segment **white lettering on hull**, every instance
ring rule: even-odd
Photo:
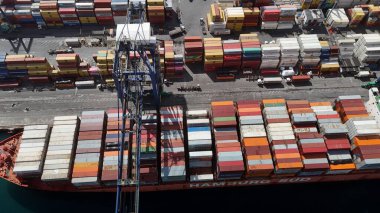
[[[312,180],[312,178],[307,177],[303,177],[301,178],[287,178],[275,180],[248,180],[240,181],[222,182],[218,182],[198,183],[193,183],[189,184],[189,188],[205,188],[216,187],[235,186],[240,186],[259,185],[275,183],[293,183],[308,182]]]

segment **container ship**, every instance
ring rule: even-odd
[[[372,88],[369,92],[370,99],[365,103],[359,95],[338,96],[334,102],[311,102],[307,100],[296,100],[274,99],[211,102],[210,110],[204,109],[186,109],[182,106],[167,106],[151,111],[144,111],[142,118],[141,142],[140,177],[141,191],[152,191],[245,186],[272,184],[283,184],[376,179],[380,178],[380,152],[378,148],[380,144],[379,91]],[[14,129],[14,135],[0,142],[0,170],[1,178],[23,187],[51,191],[92,192],[111,192],[116,191],[118,162],[118,143],[121,139],[121,112],[118,108],[94,111],[83,111],[80,116],[56,116],[50,124],[29,125],[19,129]],[[127,119],[123,169],[123,180],[130,181],[122,190],[127,191],[135,190],[133,183],[135,176],[133,169],[136,165],[135,156],[136,143],[135,124]]]

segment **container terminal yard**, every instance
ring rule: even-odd
[[[69,192],[116,192],[116,212],[138,212],[141,204],[140,192],[282,184],[380,179],[380,117],[378,79],[380,52],[380,8],[378,0],[302,1],[233,0],[205,1],[132,0],[128,1],[110,0],[58,0],[24,1],[2,0],[0,4],[1,32],[0,37],[0,128],[14,135],[0,142],[0,178],[22,187],[46,191]],[[131,202],[126,202],[126,193],[130,193]]]

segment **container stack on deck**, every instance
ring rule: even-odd
[[[216,171],[217,179],[219,180],[240,179],[243,175],[245,170],[244,167],[244,162],[242,154],[241,145],[238,138],[236,116],[235,107],[233,101],[224,101],[220,102],[211,102],[212,118],[212,125],[215,138],[216,156]]]
[[[104,184],[109,185],[117,185],[118,169],[118,151],[119,147],[118,143],[121,142],[122,117],[123,115],[122,109],[107,109],[107,129],[105,139],[104,154],[102,172],[101,180]],[[125,136],[125,143],[123,159],[123,179],[126,179],[128,174],[128,146],[130,138],[128,132]],[[130,130],[130,120],[126,118],[125,130]]]
[[[58,8],[57,0],[53,1],[41,0],[39,6],[41,15],[45,21],[46,25],[49,27],[59,27],[63,26],[63,23],[59,15]]]
[[[202,37],[198,36],[186,36],[184,39],[185,60],[186,63],[197,62],[201,62],[203,59],[203,54],[204,50],[203,46]]]
[[[186,112],[187,120],[188,143],[189,167],[190,182],[207,181],[211,181],[214,179],[213,174],[213,157],[212,144],[211,129],[210,124],[209,115],[207,110],[190,110]]]
[[[261,29],[264,30],[273,30],[277,29],[278,25],[278,20],[279,22],[281,10],[276,6],[265,6],[260,8],[261,12]]]
[[[105,115],[105,111],[83,111],[81,117],[81,121],[77,147],[76,152],[72,178],[72,184],[78,187],[87,186],[96,186],[100,184],[99,178],[101,174],[102,165],[103,159],[103,154],[102,150],[104,146],[103,140],[104,140]]]
[[[291,123],[290,122],[289,116],[286,105],[284,99],[264,99],[263,102],[264,107],[263,111],[265,122],[267,126],[268,137],[270,144],[273,156],[275,167],[275,174],[280,175],[292,176],[299,172],[303,167],[302,161]]]
[[[306,27],[321,26],[325,19],[323,11],[320,9],[304,9],[301,14],[300,19],[301,20],[300,23],[301,25]]]
[[[294,67],[297,65],[298,61],[300,48],[298,43],[297,38],[280,38],[276,40],[278,41],[276,42],[280,44],[281,52],[281,59],[279,65],[279,67]]]
[[[240,40],[242,47],[242,69],[246,68],[251,69],[254,71],[259,69],[261,62],[261,44],[257,34],[240,34]]]
[[[75,54],[59,54],[56,56],[56,60],[58,64],[58,75],[62,77],[74,77],[78,76],[78,70],[80,62],[80,60],[79,55],[74,53]]]
[[[94,10],[94,3],[92,2],[76,2],[76,9],[81,25],[85,26],[92,25],[96,25],[97,23],[97,21]]]
[[[165,13],[164,0],[147,0],[147,14],[149,22],[153,24],[159,25],[163,25],[165,22]]]
[[[246,172],[245,177],[248,178],[253,177],[268,176],[273,172],[274,168],[270,149],[265,128],[263,118],[261,112],[261,102],[253,100],[251,101],[237,101],[240,130],[240,136],[243,146],[243,153],[245,161],[246,168]]]
[[[141,184],[150,184],[150,185],[158,183],[157,152],[157,127],[158,129],[157,120],[157,113],[156,112],[152,113],[147,113],[143,115],[142,120],[141,138],[140,161],[140,180]],[[132,147],[133,153],[136,153],[136,143],[137,139],[135,133],[133,136]],[[132,173],[135,178],[135,165],[133,164]],[[133,163],[135,164],[135,155],[132,155],[133,159]]]
[[[161,125],[161,178],[162,182],[166,183],[171,182],[181,182],[186,180],[186,173],[185,150],[185,143],[183,123],[183,110],[181,106],[173,106],[169,107],[161,107],[160,111]]]
[[[298,175],[307,176],[316,175],[320,175],[324,173],[329,169],[329,165],[327,157],[327,150],[324,139],[322,135],[318,133],[317,126],[317,119],[316,115],[310,106],[309,101],[305,100],[295,100],[293,101],[287,101],[287,105],[289,113],[290,113],[294,131],[296,135],[296,138],[299,148],[304,167],[302,172]]]
[[[380,35],[378,34],[363,34],[358,40],[355,44],[354,52],[354,56],[358,58],[360,62],[367,63],[376,63],[379,61],[380,57]]]
[[[22,5],[22,8],[21,5],[16,5],[15,9],[13,12],[13,17],[15,22],[19,24],[23,27],[36,27],[36,24],[34,19],[31,13],[31,5],[30,4],[26,5]]]
[[[375,27],[376,27],[380,26],[380,19],[378,18],[380,14],[380,9],[379,2],[377,2],[376,6],[373,5],[369,6],[368,15],[367,19],[366,26]]]
[[[243,27],[256,27],[259,25],[260,9],[257,7],[243,7],[244,15]]]
[[[242,57],[242,51],[241,44],[239,40],[224,40],[223,43],[223,71],[229,73],[237,74],[237,71],[239,71],[241,66]]]
[[[204,45],[204,71],[207,72],[215,72],[222,69],[223,65],[223,50],[221,38],[205,38],[203,39]]]
[[[340,121],[338,113],[334,110],[329,102],[316,102],[310,104],[317,116],[319,129],[321,134],[323,134],[328,152],[327,151],[330,167],[329,171],[325,174],[345,174],[351,172],[355,167],[352,161],[350,150],[350,145],[347,136],[348,131],[346,126]]]
[[[18,177],[26,178],[37,177],[41,176],[43,169],[44,162],[42,161],[45,159],[47,143],[47,139],[49,135],[49,129],[48,125],[31,125],[29,126],[25,126],[21,141],[20,146],[14,166],[13,171]]]
[[[319,42],[317,34],[313,34],[305,35],[307,34],[303,34],[298,37],[298,41],[300,46],[300,66],[299,68],[300,72],[307,72],[311,70],[314,73],[318,73],[320,68],[319,66],[321,51],[321,47],[322,49],[320,42]]]
[[[231,30],[235,32],[239,32],[242,31],[244,20],[244,11],[242,7],[229,7],[231,8],[226,8],[225,11],[226,28]]]
[[[47,150],[43,172],[41,179],[43,181],[59,181],[66,182],[70,181],[71,176],[72,172],[73,162],[76,145],[78,130],[78,124],[79,124],[77,116],[58,116],[54,118],[53,127],[51,133],[49,143]]]

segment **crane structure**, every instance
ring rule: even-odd
[[[150,23],[145,22],[145,1],[134,0],[129,2],[129,9],[125,24],[117,25],[117,39],[113,71],[113,76],[118,96],[118,109],[122,109],[122,114],[118,116],[122,123],[119,129],[118,170],[116,201],[115,213],[133,212],[139,213],[140,173],[141,130],[142,125],[142,118],[144,111],[144,104],[148,104],[145,99],[147,97],[153,99],[152,104],[157,111],[160,105],[160,85],[161,83],[159,69],[156,65],[159,60],[159,56],[155,39],[150,38]],[[124,154],[125,147],[132,147],[131,143],[127,143],[131,134],[136,134],[136,149],[130,149],[129,154],[129,162],[134,161],[134,168],[130,166],[127,173],[126,179],[123,179],[125,170],[123,170]],[[131,201],[129,206],[126,205],[126,194],[122,189],[127,186],[135,186],[134,194],[130,195]],[[127,131],[126,120],[130,120],[132,128]],[[132,175],[132,169],[134,169],[134,175]]]

